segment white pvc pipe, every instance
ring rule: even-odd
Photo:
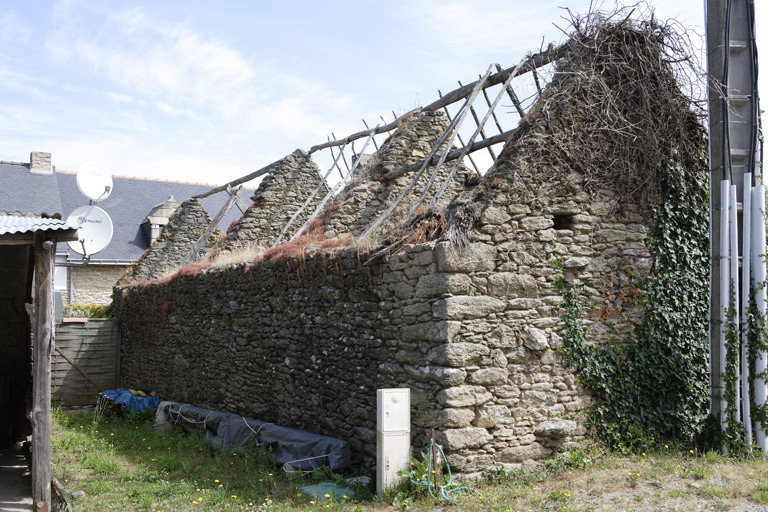
[[[752,436],[751,413],[749,386],[749,372],[747,327],[750,289],[751,231],[751,173],[745,173],[744,178],[742,218],[743,218],[742,265],[741,300],[741,389],[743,420],[746,441],[748,446],[752,446]]]
[[[751,261],[755,299],[758,315],[765,321],[768,298],[766,294],[766,263],[765,259],[766,249],[765,187],[761,185],[753,188],[752,192],[751,225],[752,234],[751,247]],[[766,384],[765,379],[756,377],[754,381],[754,397],[756,406],[763,406],[766,401]],[[768,446],[766,446],[766,425],[756,421],[755,426],[756,442],[764,454],[768,454]],[[755,371],[756,375],[765,372],[767,359],[766,350],[757,352]],[[761,342],[764,332],[759,332]]]
[[[719,247],[720,261],[719,272],[720,276],[719,283],[719,301],[720,307],[718,312],[719,324],[719,373],[720,411],[721,429],[725,432],[727,425],[725,391],[726,359],[725,331],[727,319],[726,312],[729,299],[729,224],[730,184],[729,180],[722,180],[720,192],[720,242]]]
[[[738,254],[738,220],[737,197],[737,189],[736,185],[731,185],[729,199],[729,256],[730,260],[729,273],[729,308],[731,298],[734,302],[734,307],[732,316],[728,319],[736,328],[738,334],[739,316],[739,272],[738,265],[739,261]],[[733,405],[736,413],[735,416],[736,421],[741,421],[740,409],[739,405],[740,397],[739,352],[736,348],[736,366],[735,401]],[[734,290],[732,296],[730,290]]]

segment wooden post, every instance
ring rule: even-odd
[[[32,494],[35,510],[50,510],[51,496],[51,381],[50,372],[52,352],[54,348],[53,315],[53,279],[55,248],[55,242],[45,240],[45,234],[39,231],[35,236],[34,244],[35,276],[35,333],[33,351],[33,403],[30,417],[32,428]]]
[[[238,195],[243,186],[241,186],[234,190],[227,184],[224,189],[230,194],[227,201],[195,243],[185,259],[185,262],[189,262],[194,260],[202,249],[209,238],[223,218],[239,198]]]

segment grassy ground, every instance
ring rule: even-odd
[[[68,492],[85,490],[85,497],[72,502],[75,511],[230,511],[259,510],[282,511],[459,510],[521,511],[526,512],[712,510],[727,511],[745,504],[768,504],[768,461],[762,458],[731,460],[714,453],[701,454],[673,447],[661,446],[647,453],[631,455],[609,454],[594,446],[584,451],[573,451],[547,461],[528,471],[492,471],[487,479],[469,483],[476,492],[460,498],[456,504],[447,505],[405,487],[392,493],[383,501],[375,498],[369,490],[358,490],[357,495],[330,499],[312,499],[298,492],[298,487],[311,482],[287,481],[278,467],[271,464],[264,453],[242,453],[214,450],[200,437],[184,435],[180,431],[159,435],[152,430],[152,417],[106,417],[95,423],[92,414],[66,414],[56,411],[53,418],[53,472]]]

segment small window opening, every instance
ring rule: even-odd
[[[572,230],[574,225],[573,215],[566,214],[564,215],[554,215],[554,230]]]

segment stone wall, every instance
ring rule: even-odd
[[[181,204],[171,216],[161,235],[147,249],[137,262],[132,265],[129,272],[119,280],[121,284],[146,280],[158,279],[180,268],[187,260],[194,245],[209,226],[211,219],[207,212],[199,203],[197,199],[191,198]],[[213,246],[210,240],[201,248],[201,253],[205,253]]]
[[[283,228],[321,182],[320,169],[308,153],[302,150],[297,150],[281,160],[262,181],[252,197],[253,205],[247,209],[243,217],[229,228],[222,250],[231,251],[255,245],[264,248],[271,247]],[[299,215],[291,226],[291,230],[287,235],[287,239],[302,226],[328,191],[324,184],[305,210]]]
[[[112,291],[117,282],[125,273],[128,268],[126,265],[85,265],[87,266],[69,267],[71,272],[73,272],[73,288],[72,295],[73,303],[80,304],[110,304],[112,300]],[[62,292],[62,297],[65,302],[69,298],[68,290]]]
[[[357,251],[323,252],[297,259],[263,261],[180,275],[166,283],[124,288],[116,301],[122,325],[124,385],[154,386],[165,396],[349,440],[357,455],[369,461],[374,457],[376,388],[406,386],[413,390],[413,446],[425,445],[430,427],[436,427],[453,469],[471,474],[497,464],[517,464],[577,444],[586,432],[577,413],[591,402],[570,371],[562,367],[558,354],[559,297],[552,285],[554,247],[563,254],[569,278],[593,285],[595,307],[589,320],[593,342],[622,341],[626,323],[638,318],[632,299],[616,291],[629,289],[630,273],[639,276],[648,271],[648,252],[640,242],[646,230],[632,205],[619,205],[608,191],[589,198],[586,194],[550,195],[515,201],[503,194],[484,204],[470,247],[458,251],[445,242],[406,246],[399,252],[364,266]]]

